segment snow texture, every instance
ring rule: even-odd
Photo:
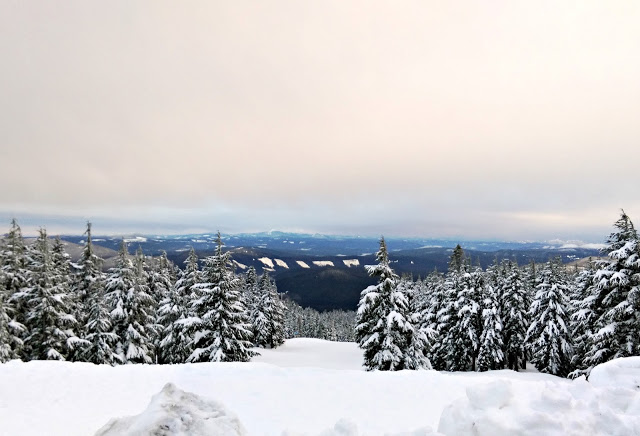
[[[203,399],[197,395],[180,390],[173,383],[167,383],[159,393],[153,396],[147,409],[139,415],[113,419],[97,432],[95,436],[154,436],[158,435],[185,436],[241,436],[246,435],[246,431],[236,416],[226,410],[224,406],[217,402]]]
[[[134,415],[148,408],[134,421],[152,426],[160,422],[183,427],[183,433],[158,430],[157,435],[168,436],[198,434],[184,430],[189,423],[172,420],[176,416],[204,417],[216,413],[233,423],[234,412],[247,432],[227,433],[267,436],[383,436],[434,436],[433,429],[446,436],[463,435],[493,436],[512,435],[640,435],[640,392],[633,388],[633,377],[640,377],[640,357],[614,360],[593,369],[588,383],[583,378],[572,381],[545,374],[504,370],[479,373],[452,373],[432,371],[366,372],[361,368],[362,354],[355,343],[337,343],[308,339],[292,339],[276,349],[265,349],[249,363],[208,363],[169,365],[130,365],[116,366],[50,361],[11,361],[0,366],[0,436],[93,436],[98,429],[107,436],[105,424],[128,421],[133,426],[134,418],[109,419]],[[149,398],[160,391],[169,382],[195,395],[177,391],[158,394],[149,407]],[[175,415],[168,403],[176,406]]]

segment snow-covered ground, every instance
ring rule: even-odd
[[[262,355],[250,363],[189,364],[159,366],[135,365],[112,367],[81,363],[13,361],[0,366],[0,436],[70,436],[105,435],[147,435],[151,427],[162,428],[165,435],[302,435],[345,436],[368,435],[432,435],[431,428],[447,435],[640,435],[640,358],[619,359],[595,369],[591,381],[570,381],[547,375],[528,372],[497,371],[486,373],[441,373],[433,371],[367,372],[360,369],[362,357],[355,344],[329,342],[311,339],[296,339],[275,350],[260,350]]]

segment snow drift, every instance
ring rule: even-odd
[[[0,365],[0,436],[84,436],[97,434],[101,436],[159,434],[165,436],[209,434],[288,436],[358,436],[362,435],[433,436],[435,430],[446,436],[474,434],[480,436],[523,435],[640,435],[640,392],[636,381],[640,376],[640,357],[615,360],[594,368],[588,382],[584,379],[572,381],[544,374],[503,370],[483,373],[451,373],[431,371],[368,372],[361,370],[362,354],[354,343],[337,343],[308,339],[295,339],[276,349],[259,351],[263,354],[250,363],[207,363],[172,365],[127,365],[114,367],[81,363],[31,361],[27,363],[13,361]]]
[[[202,398],[192,393],[184,392],[169,382],[159,393],[153,396],[151,402],[145,411],[139,415],[128,417],[113,419],[95,434],[95,436],[235,436],[245,436],[246,432],[237,417],[231,413],[220,403]]]

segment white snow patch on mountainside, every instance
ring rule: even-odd
[[[313,261],[312,263],[317,266],[323,267],[328,266],[334,266],[334,263],[331,261]]]
[[[298,260],[298,261],[295,262],[301,267],[304,268],[310,268],[310,267],[306,262]]]
[[[272,260],[268,257],[258,258],[259,261],[270,268],[274,269],[274,264]]]
[[[246,265],[234,260],[235,261],[233,261],[235,265],[243,270],[247,269],[247,266]]]
[[[288,264],[284,261],[280,259],[274,259],[276,264],[281,267],[283,267],[287,269],[289,269],[289,268]]]
[[[360,264],[359,260],[357,259],[346,259],[342,262],[348,267],[355,266],[359,266]]]
[[[354,343],[339,343],[310,339],[292,339],[276,349],[258,350],[263,354],[249,363],[205,363],[174,365],[132,365],[112,366],[52,361],[10,362],[0,365],[0,436],[66,436],[109,435],[172,436],[201,435],[194,430],[201,424],[211,434],[241,434],[265,436],[383,436],[434,436],[434,429],[444,436],[569,435],[640,435],[640,391],[634,384],[640,370],[640,357],[615,360],[593,369],[589,383],[583,379],[573,381],[539,373],[518,373],[506,370],[477,373],[454,373],[430,371],[367,372],[361,369],[362,353]],[[231,424],[228,433],[215,433],[225,421]],[[168,382],[175,385],[158,394]],[[110,424],[116,433],[105,433]]]
[[[131,238],[125,238],[122,240],[126,243],[142,243],[147,242],[147,238],[139,236]]]

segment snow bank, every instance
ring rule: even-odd
[[[622,387],[634,390],[640,390],[640,357],[634,356],[635,357],[620,358],[604,363],[593,368],[589,376],[589,382],[595,386],[602,387]]]
[[[640,435],[640,398],[639,393],[623,388],[612,390],[598,388],[581,379],[570,382],[559,381],[525,385],[518,385],[508,380],[497,380],[486,384],[466,387],[466,397],[454,402],[445,408],[441,416],[438,431],[448,436],[482,435],[491,436],[506,436],[513,435],[526,436],[543,435],[547,436],[618,435]]]
[[[235,415],[227,411],[223,405],[214,401],[204,399],[194,394],[180,390],[175,385],[168,383],[159,393],[153,396],[151,402],[145,411],[135,416],[113,419],[97,432],[95,436],[155,436],[159,435],[174,436],[243,436],[247,433]]]
[[[308,264],[307,263],[303,261],[297,260],[296,262],[300,267],[305,268],[310,268]]]
[[[337,343],[312,339],[292,339],[276,349],[266,349],[250,363],[205,363],[174,365],[126,365],[114,367],[81,363],[35,361],[26,363],[13,361],[0,365],[0,436],[88,436],[100,429],[101,436],[109,436],[107,422],[113,427],[112,434],[128,434],[120,426],[130,425],[144,434],[145,429],[158,425],[175,426],[177,433],[157,432],[166,436],[178,434],[198,434],[184,429],[190,423],[174,421],[176,416],[204,417],[219,413],[238,425],[239,434],[267,436],[382,436],[434,436],[433,428],[445,436],[467,435],[490,436],[513,435],[640,435],[640,392],[633,383],[638,372],[637,359],[622,359],[594,368],[590,381],[561,379],[547,374],[506,371],[493,371],[482,373],[451,373],[430,371],[367,372],[362,369],[362,353],[354,343]],[[169,382],[188,392],[166,390],[149,402]],[[145,411],[136,417],[109,420],[138,413]]]

